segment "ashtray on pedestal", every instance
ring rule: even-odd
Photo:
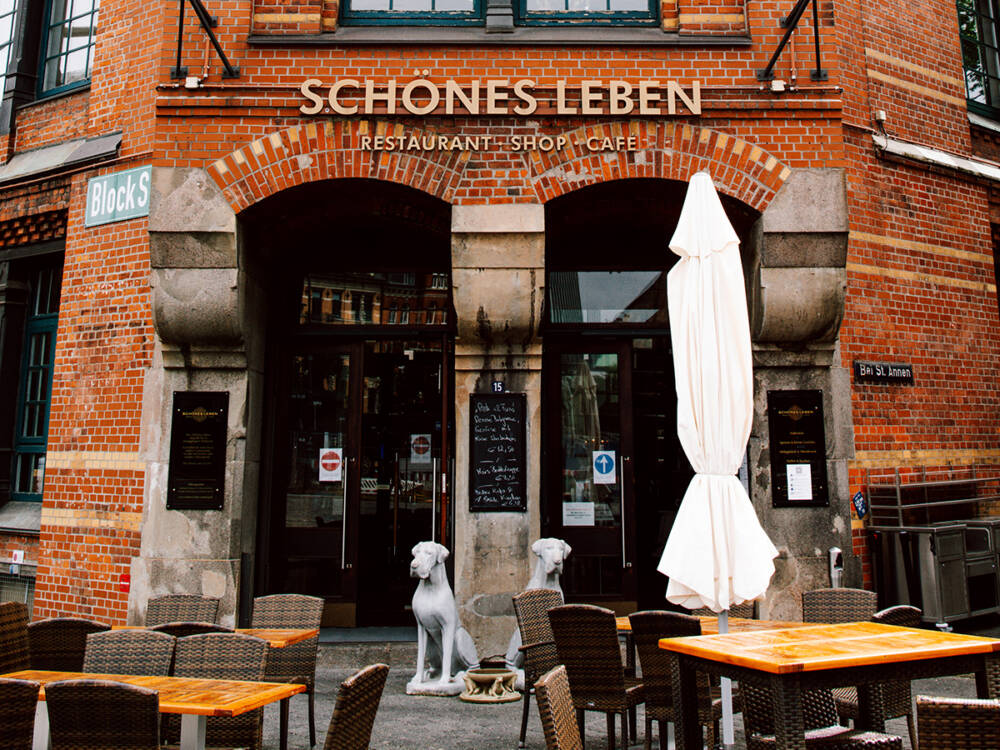
[[[466,689],[458,696],[461,700],[469,702],[486,703],[503,703],[516,701],[521,698],[521,694],[515,689],[516,673],[512,670],[505,668],[481,667],[467,670],[464,675]]]

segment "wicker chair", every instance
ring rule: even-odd
[[[189,622],[203,622],[214,623],[217,618],[219,599],[192,595],[175,594],[158,597],[148,600],[145,623],[147,627],[161,624],[184,621]]]
[[[910,743],[913,750],[918,750],[918,739],[915,724],[910,682],[903,679],[882,683],[882,702],[885,719],[906,716]],[[916,628],[920,626],[922,621],[922,613],[920,609],[905,605],[900,605],[881,610],[871,617],[872,621],[893,625]],[[841,719],[857,720],[859,713],[857,688],[851,687],[833,689],[837,712]]]
[[[526,735],[530,704],[530,695],[538,678],[560,664],[548,615],[548,610],[563,604],[562,592],[548,589],[530,589],[512,597],[522,643],[520,649],[524,656],[524,676],[525,692],[518,748],[525,748]]]
[[[26,606],[18,602],[8,601],[0,603],[0,674],[23,670],[29,667],[29,654],[27,626],[29,621]]]
[[[51,738],[51,750],[106,750],[111,747],[120,750],[159,750],[159,699],[156,690],[110,681],[74,679],[54,682],[47,685],[45,691]]]
[[[748,619],[756,619],[757,615],[756,606],[756,601],[752,600],[732,606],[728,611],[730,617]],[[717,613],[706,607],[694,609],[690,613],[691,616],[715,616]]]
[[[828,689],[803,690],[802,699],[803,722],[806,733],[806,747],[810,750],[864,750],[869,749],[902,750],[902,738],[882,733],[865,731],[852,731],[837,724],[837,716],[832,692]],[[776,747],[771,694],[769,689],[741,682],[741,692],[747,750],[771,750]]]
[[[174,622],[165,623],[147,628],[151,631],[163,633],[179,638],[195,635],[199,635],[209,633],[233,633],[234,629],[209,622],[187,621],[178,621]]]
[[[368,750],[374,722],[390,666],[383,664],[373,664],[354,674],[340,685],[333,714],[326,738],[324,750]]]
[[[109,630],[109,626],[86,619],[64,617],[66,618],[53,618],[31,623],[27,626],[30,664],[32,669],[77,672],[82,672],[87,636],[92,633],[103,632]]]
[[[598,711],[606,714],[608,727],[608,747],[612,750],[616,747],[615,726],[615,715],[622,715],[623,748],[628,748],[630,715],[638,704],[645,700],[641,681],[626,677],[622,663],[614,611],[590,605],[570,604],[548,610],[559,660],[565,665],[580,727],[580,734],[585,742],[584,711]]]
[[[645,713],[645,749],[650,750],[652,722],[658,721],[661,750],[667,750],[666,722],[676,722],[672,687],[670,654],[657,646],[660,638],[701,635],[701,624],[699,618],[667,611],[644,611],[631,614],[629,618],[642,672],[642,679],[646,694]],[[700,673],[697,680],[698,692],[698,720],[705,728],[705,745],[713,749],[718,733],[718,723],[721,716],[721,699],[713,699],[708,677]]]
[[[34,721],[40,686],[38,682],[12,679],[0,679],[0,732],[0,750],[23,750],[32,746]]]
[[[545,738],[547,750],[583,750],[584,747],[577,722],[574,719],[574,705],[565,666],[558,666],[548,672],[535,683],[534,687]]]
[[[265,670],[265,680],[273,682],[280,682],[305,685],[308,702],[310,745],[316,745],[314,694],[315,690],[315,677],[318,647],[318,636],[305,641],[278,649],[270,649]],[[297,594],[278,594],[255,598],[251,626],[255,628],[320,628],[325,600],[321,598]]]
[[[129,675],[169,675],[172,664],[176,639],[169,634],[145,630],[114,630],[106,632],[93,633],[87,636],[83,667],[83,671],[89,673]]]
[[[268,645],[266,641],[252,636],[234,633],[208,633],[177,639],[175,651],[174,676],[197,678],[263,681]],[[261,747],[263,709],[257,709],[234,717],[210,717],[207,722],[206,746],[247,747],[257,750]],[[178,716],[169,714],[164,716],[164,735],[168,742],[176,743],[179,732]]]
[[[916,700],[916,714],[921,750],[996,750],[1000,745],[1000,701],[994,700],[943,698],[918,696]]]
[[[877,610],[877,596],[875,592],[861,589],[843,588],[825,588],[802,593],[803,621],[813,623],[840,623],[870,620]]]

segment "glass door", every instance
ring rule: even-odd
[[[573,549],[562,584],[569,600],[604,601],[626,609],[635,604],[635,578],[633,569],[634,507],[632,465],[631,368],[628,343],[587,344],[576,339],[578,343],[546,347],[546,449],[547,527],[549,534],[565,539]]]

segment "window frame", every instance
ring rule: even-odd
[[[388,25],[407,26],[484,26],[487,0],[473,0],[473,9],[469,11],[396,11],[372,10],[354,11],[350,0],[345,0],[341,10],[339,22],[351,26],[384,26]]]
[[[515,0],[515,26],[555,26],[571,24],[590,27],[615,26],[659,26],[660,22],[659,12],[660,6],[658,0],[648,0],[648,10],[641,11],[527,11],[528,0]]]
[[[12,7],[9,13],[0,13],[0,19],[10,19],[10,36],[5,42],[0,37],[0,98],[6,91],[7,77],[15,50],[15,43],[21,11],[21,6],[24,0],[12,0]]]
[[[48,98],[89,86],[91,82],[93,58],[93,53],[96,47],[97,25],[99,10],[99,0],[93,0],[91,12],[78,15],[65,17],[57,23],[53,22],[52,15],[56,0],[46,0],[40,37],[37,84],[36,93],[38,99]],[[50,35],[55,28],[71,23],[76,19],[83,18],[89,14],[91,18],[90,31],[87,45],[53,55],[48,54]],[[86,75],[79,80],[45,89],[47,67],[50,61],[67,58],[71,53],[80,49],[87,49]],[[72,12],[72,0],[64,0]]]
[[[967,106],[969,110],[993,119],[1000,119],[1000,2],[996,0],[956,0],[956,6]],[[981,78],[979,70],[971,71],[966,66],[966,44],[974,45],[978,61],[983,65]],[[969,82],[970,75],[974,75],[982,86],[984,102],[971,98]],[[992,43],[984,39],[982,18],[989,18],[994,28],[994,39]],[[975,19],[975,37],[963,32],[963,20],[969,12]],[[980,2],[986,3],[993,14],[985,17],[980,11]],[[990,61],[995,72],[989,73]],[[988,53],[990,60],[985,59]],[[995,94],[991,94],[991,90],[995,90]]]

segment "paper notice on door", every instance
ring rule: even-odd
[[[562,522],[563,526],[595,526],[595,504],[592,502],[563,502],[562,507]]]
[[[811,465],[807,463],[803,464],[787,464],[787,495],[789,501],[808,501],[813,499],[811,472]]]

